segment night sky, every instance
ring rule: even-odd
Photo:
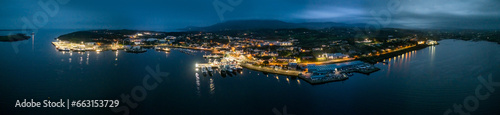
[[[38,23],[38,28],[53,29],[133,29],[156,30],[172,30],[186,27],[187,26],[206,26],[225,21],[232,20],[265,19],[274,19],[289,22],[331,22],[354,23],[366,23],[372,21],[377,22],[377,18],[372,15],[371,12],[379,13],[385,12],[391,15],[389,23],[382,27],[414,28],[419,29],[430,29],[437,28],[444,29],[448,28],[475,29],[500,29],[500,0],[378,0],[244,0],[233,2],[226,0],[121,0],[112,1],[108,0],[61,0],[57,3],[60,10],[52,16],[48,15],[37,2],[49,2],[58,0],[0,0],[0,29],[21,29],[25,24],[22,20],[23,16],[31,22],[37,14],[45,14],[47,17],[47,23]],[[233,10],[224,12],[220,18],[214,6],[214,2],[219,6]],[[65,4],[59,4],[64,1],[70,1]],[[382,16],[383,22],[388,17]],[[399,10],[388,10],[394,8],[399,8]],[[38,19],[43,21],[43,17]]]

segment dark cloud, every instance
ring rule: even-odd
[[[351,23],[363,23],[376,20],[370,13],[371,11],[380,12],[388,9],[389,0],[275,0],[271,1],[267,0],[242,0],[242,3],[235,6],[229,6],[234,10],[224,13],[223,18],[226,19],[221,21],[213,5],[214,0],[170,0],[166,1],[150,0],[125,0],[117,1],[95,0],[71,0],[68,4],[60,6],[60,12],[54,17],[49,17],[49,23],[42,28],[66,28],[89,29],[105,28],[112,29],[140,29],[169,30],[191,26],[206,26],[227,20],[250,19],[275,19],[293,22],[324,21]],[[484,29],[500,29],[500,0],[400,0],[401,13],[391,14],[391,22],[389,27],[415,28],[461,28]],[[0,28],[10,29],[13,28],[19,28],[24,24],[21,20],[22,16],[31,19],[34,14],[44,10],[37,4],[38,0],[2,0],[0,3],[1,14],[0,21]],[[227,0],[218,0],[227,4]]]

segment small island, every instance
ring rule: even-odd
[[[27,40],[31,38],[30,36],[26,36],[25,34],[19,33],[17,34],[4,36],[0,36],[0,42],[13,42],[18,41]]]

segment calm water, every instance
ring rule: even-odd
[[[132,54],[121,51],[117,53],[113,51],[77,53],[63,53],[56,51],[50,42],[59,35],[71,32],[73,30],[40,30],[36,35],[34,45],[31,40],[12,43],[0,42],[0,47],[2,63],[0,67],[0,113],[33,114],[71,114],[75,113],[90,114],[114,114],[109,108],[72,108],[68,110],[64,108],[14,108],[16,100],[29,99],[41,100],[50,98],[54,100],[65,99],[77,100],[92,99],[121,99],[120,94],[129,94],[134,87],[142,84],[143,77],[149,73],[145,68],[149,66],[153,68],[159,65],[161,71],[170,73],[156,89],[147,92],[145,100],[137,103],[138,107],[130,110],[132,114],[273,114],[273,107],[282,113],[285,105],[289,114],[303,115],[308,114],[441,114],[452,107],[454,103],[461,104],[467,96],[474,95],[476,86],[482,84],[477,80],[478,75],[486,76],[492,73],[493,81],[500,81],[499,75],[500,61],[500,45],[487,42],[473,42],[457,40],[442,40],[440,45],[430,47],[386,60],[387,64],[380,63],[375,65],[383,70],[370,75],[356,74],[348,80],[341,82],[335,82],[319,85],[311,85],[302,80],[285,76],[279,76],[271,74],[266,75],[261,72],[246,70],[236,75],[222,77],[218,74],[211,76],[195,75],[194,65],[198,62],[206,62],[201,56],[204,52],[198,52],[195,56],[173,51],[169,53],[152,51],[141,54]],[[500,114],[500,87],[493,87],[497,89],[488,99],[479,101],[478,109],[471,114]]]

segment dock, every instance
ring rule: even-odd
[[[258,71],[262,71],[263,72],[276,74],[289,76],[298,77],[299,77],[299,74],[303,72],[299,71],[293,70],[284,70],[278,69],[278,70],[270,68],[271,67],[266,67],[256,66],[249,64],[241,64],[241,66],[246,68],[249,69]]]
[[[199,63],[195,65],[197,67],[195,68],[203,67],[207,67],[218,68],[219,65],[214,64],[210,63]]]
[[[211,55],[203,55],[204,58],[222,58],[224,56],[219,55],[215,55],[209,54]]]

